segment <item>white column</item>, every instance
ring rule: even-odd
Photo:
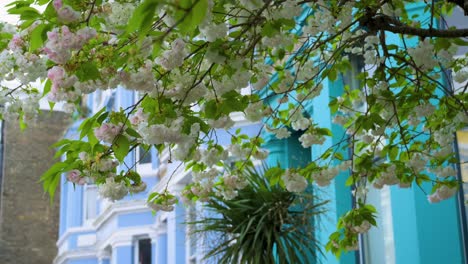
[[[100,251],[97,256],[98,256],[98,264],[110,264],[111,257],[111,253],[107,250],[104,249]]]

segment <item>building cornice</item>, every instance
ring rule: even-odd
[[[134,242],[134,237],[141,235],[150,235],[157,232],[152,226],[144,226],[142,227],[137,227],[121,229],[114,232],[111,236],[104,240],[98,243],[96,246],[99,250],[104,250],[109,244],[113,248],[123,246],[131,246]]]
[[[59,247],[64,241],[68,239],[69,236],[75,234],[80,233],[93,232],[97,231],[91,226],[81,226],[79,227],[73,227],[66,229],[66,232],[61,236],[60,237],[56,243],[57,246]]]
[[[56,257],[53,262],[53,264],[63,264],[68,259],[74,259],[93,258],[97,258],[97,251],[96,251],[92,249],[88,249],[86,250],[82,250],[68,251],[64,252]]]
[[[125,213],[133,213],[149,211],[152,210],[146,205],[146,201],[142,200],[131,200],[122,202],[114,203],[107,207],[105,211],[100,214],[89,226],[75,227],[68,228],[64,234],[60,237],[56,244],[59,248],[71,235],[79,233],[96,232],[98,229],[114,216]]]
[[[95,229],[99,229],[103,224],[114,216],[126,212],[130,212],[132,213],[137,212],[141,212],[150,210],[146,204],[146,200],[131,200],[127,201],[114,203],[109,206],[93,221],[92,225]]]

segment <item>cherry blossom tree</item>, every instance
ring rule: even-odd
[[[376,212],[366,201],[366,186],[398,185],[402,188],[418,185],[428,196],[428,202],[435,203],[450,198],[458,189],[455,166],[459,162],[453,150],[454,133],[468,124],[466,86],[454,90],[450,81],[452,77],[461,84],[468,79],[467,56],[453,57],[459,46],[467,46],[468,28],[446,28],[441,21],[456,8],[468,9],[463,1],[438,1],[368,0],[364,1],[222,0],[143,0],[139,1],[73,0],[24,0],[11,3],[9,12],[20,17],[19,25],[0,24],[0,81],[16,80],[21,84],[13,89],[1,85],[2,119],[18,121],[23,126],[38,114],[38,100],[46,97],[51,103],[62,102],[70,113],[80,111],[84,95],[100,90],[113,89],[120,85],[140,93],[140,100],[129,108],[109,112],[104,109],[82,121],[79,140],[64,139],[55,145],[63,161],[57,163],[41,177],[46,190],[53,195],[63,172],[69,181],[79,185],[91,181],[98,185],[101,195],[117,201],[127,194],[142,191],[146,186],[132,164],[123,164],[124,157],[135,148],[169,150],[171,160],[182,161],[193,174],[193,181],[182,193],[182,199],[206,201],[213,192],[231,200],[247,184],[241,172],[255,160],[268,158],[262,135],[269,133],[280,139],[291,137],[291,131],[301,131],[299,141],[305,149],[324,144],[327,139],[336,135],[310,118],[307,112],[323,91],[324,83],[350,77],[341,94],[330,98],[329,108],[313,110],[332,112],[334,123],[344,129],[343,137],[303,168],[282,169],[273,167],[269,175],[290,192],[303,192],[310,183],[321,187],[329,185],[342,170],[350,173],[347,184],[355,188],[355,207],[340,219],[337,232],[331,234],[327,249],[336,254],[357,248],[357,236],[376,224]],[[230,114],[241,111],[247,120],[262,123],[262,133],[252,137],[245,135],[239,130],[231,135],[232,145],[222,147],[216,140],[216,129],[228,129],[235,126]],[[149,195],[148,202],[155,210],[172,210],[177,198],[167,191]],[[428,16],[419,16],[404,8],[418,3]],[[231,162],[230,157],[238,157],[234,170],[220,170]],[[42,91],[33,87],[38,80],[45,86]],[[249,93],[240,93],[246,87]]]

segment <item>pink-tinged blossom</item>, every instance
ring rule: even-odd
[[[111,159],[101,159],[99,163],[97,165],[97,169],[101,172],[105,172],[110,171],[117,167],[119,165],[118,161]]]
[[[54,82],[58,82],[63,80],[66,74],[65,71],[62,67],[58,66],[53,66],[48,72],[47,76],[54,84]]]
[[[104,123],[99,127],[93,130],[96,137],[97,138],[105,142],[112,143],[115,137],[121,132],[122,128],[122,124],[117,125],[110,123]]]
[[[142,108],[138,108],[137,112],[132,115],[131,115],[129,119],[132,125],[137,125],[143,122],[147,122],[146,121],[148,118],[147,114],[144,113]]]
[[[47,32],[48,39],[43,50],[47,55],[50,60],[58,64],[66,64],[71,57],[72,51],[81,49],[89,40],[97,36],[96,30],[88,27],[81,29],[74,33],[66,26],[63,26],[59,29],[55,28],[51,31]]]
[[[74,10],[74,9],[67,5],[63,5],[63,4],[62,0],[54,0],[53,3],[54,9],[56,10],[59,20],[66,23],[76,22],[80,19],[81,15],[80,13]]]
[[[48,99],[51,101],[66,101],[64,100],[72,101],[77,99],[77,93],[72,88],[78,80],[76,76],[68,76],[63,67],[57,66],[53,66],[48,72],[47,76],[52,83],[51,90],[48,95]]]
[[[94,28],[86,27],[81,29],[76,32],[76,48],[78,49],[80,48],[90,40],[98,35],[95,29]]]
[[[19,34],[15,34],[11,40],[10,41],[8,45],[9,49],[14,50],[20,50],[22,49],[24,45],[24,41]]]
[[[62,0],[55,0],[53,1],[53,5],[56,11],[57,10],[58,10],[62,8],[63,7],[63,3]]]
[[[75,169],[75,170],[70,171],[67,176],[67,179],[71,182],[80,185],[84,185],[86,182],[84,178],[82,176],[80,171]]]

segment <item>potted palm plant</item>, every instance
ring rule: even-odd
[[[271,180],[280,176],[285,171],[277,168],[270,169],[266,168],[259,169],[249,168],[242,173],[249,185],[238,191],[237,197],[227,200],[222,196],[212,193],[205,205],[209,213],[195,221],[188,223],[193,225],[194,234],[200,234],[209,235],[210,239],[216,238],[215,245],[208,249],[205,258],[215,258],[217,263],[308,263],[312,263],[321,252],[318,241],[315,236],[314,223],[325,210],[326,201],[320,201],[309,191],[299,193],[289,192],[281,181]]]

